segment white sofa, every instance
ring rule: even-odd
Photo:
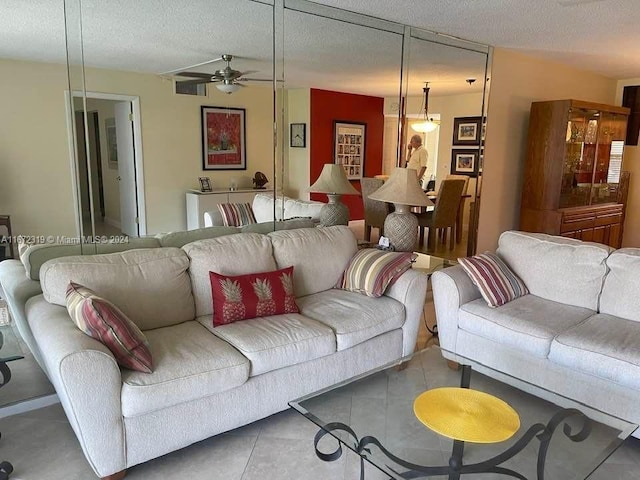
[[[40,356],[89,463],[100,478],[116,475],[132,466],[286,409],[288,401],[396,360],[414,351],[427,285],[427,276],[412,269],[402,275],[380,299],[332,288],[357,249],[357,240],[347,226],[280,231],[267,234],[243,233],[196,241],[179,248],[167,247],[140,249],[104,255],[67,256],[46,261],[39,272],[42,293],[26,300],[24,314]],[[294,283],[300,314],[288,314],[242,321],[213,329],[209,271],[236,274],[273,270],[294,265]],[[116,304],[145,332],[153,357],[154,373],[146,374],[119,368],[107,347],[81,332],[70,319],[65,306],[65,289],[70,280],[85,285]]]
[[[313,220],[317,224],[320,220],[320,211],[325,204],[324,202],[308,201],[290,198],[285,196],[279,196],[274,200],[273,194],[258,194],[254,196],[252,207],[257,223],[267,222],[280,221],[301,218],[308,218]],[[223,225],[222,216],[218,210],[213,210],[204,213],[205,225],[206,227]],[[274,205],[275,207],[275,217],[274,214]]]
[[[496,308],[490,308],[482,298],[479,291],[459,265],[432,274],[432,284],[440,341],[443,349],[584,404],[635,424],[640,423],[640,249],[613,250],[603,245],[541,234],[507,231],[500,236],[497,253],[524,282],[531,293]],[[633,434],[640,438],[640,431]]]

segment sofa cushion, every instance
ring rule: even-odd
[[[210,315],[197,318],[201,324],[208,328],[216,335],[234,347],[252,362],[250,376],[256,376],[267,372],[329,355],[336,351],[336,343],[335,336],[332,330],[321,323],[298,314],[285,314],[253,319],[212,328],[212,319]]]
[[[255,195],[252,203],[252,207],[257,223],[266,222],[274,222],[274,201],[273,194],[266,194],[260,193]],[[275,201],[275,220],[283,220],[284,202],[284,197],[278,197]]]
[[[72,320],[81,331],[104,344],[112,352],[119,366],[146,373],[151,373],[153,369],[152,357],[148,347],[146,338],[137,326],[130,320],[112,303],[96,295],[93,291],[75,283],[71,282],[67,289],[66,295],[67,309]]]
[[[337,286],[339,288],[373,297],[381,297],[385,291],[396,279],[410,268],[416,255],[410,252],[388,252],[376,249],[362,249],[352,257]]]
[[[526,287],[520,278],[518,278],[498,256],[490,252],[470,257],[457,259],[460,264],[472,281],[478,288],[482,296],[490,307],[495,307],[503,305],[515,299],[523,296],[529,293]]]
[[[357,252],[357,241],[352,231],[346,225],[320,228],[290,230],[273,232],[269,234],[273,247],[273,254],[279,268],[294,266],[294,284],[296,295],[301,296],[309,295],[333,288],[339,280],[350,259]]]
[[[267,234],[273,231],[285,230],[303,228],[314,228],[316,225],[313,220],[304,218],[298,218],[294,219],[291,219],[273,222],[258,223],[241,227],[242,232]]]
[[[548,356],[551,344],[555,336],[571,327],[581,323],[595,313],[593,310],[550,301],[530,294],[496,308],[489,307],[483,299],[477,299],[461,306],[459,312],[459,325],[461,329],[515,349],[527,352],[538,357],[544,358]]]
[[[582,372],[600,377],[640,391],[640,323],[605,314],[597,314],[589,318],[584,322],[562,333],[555,338],[552,344],[549,359],[555,363]]]
[[[215,272],[210,272],[210,277],[213,302],[213,326],[219,326],[235,322],[235,321],[289,313],[298,313],[293,284],[293,266],[283,269],[274,271],[235,276],[222,275]]]
[[[640,248],[624,248],[613,252],[606,260],[609,271],[605,279],[600,299],[600,313],[608,314],[635,321],[640,321],[640,274]]]
[[[333,289],[304,297],[298,298],[298,305],[302,314],[329,326],[335,333],[337,341],[337,350],[341,351],[364,342],[379,335],[404,326],[405,316],[404,306],[399,302],[389,297],[374,298],[343,290]]]
[[[132,417],[193,400],[234,388],[244,383],[248,378],[250,362],[234,348],[210,333],[198,322],[190,321],[178,325],[156,329],[145,333],[154,359],[155,371],[150,374],[128,371],[122,372],[122,412],[125,417]]]
[[[498,254],[525,284],[531,294],[553,301],[594,310],[598,310],[598,299],[607,270],[606,261],[611,248],[599,244],[542,234],[507,231],[500,236]]]
[[[67,245],[57,244],[37,244],[28,246],[20,256],[20,258],[24,265],[29,278],[33,280],[40,280],[40,270],[43,264],[49,260],[61,257],[70,256],[104,254],[115,253],[134,249],[149,248],[156,248],[160,246],[159,240],[153,237],[131,238],[127,237],[126,242],[119,242],[87,244],[71,244]]]
[[[226,226],[242,226],[257,223],[250,203],[222,203],[217,205],[222,217],[223,223]]]
[[[193,320],[195,316],[194,305],[190,279],[188,274],[189,260],[182,250],[174,248],[155,248],[129,251],[104,255],[91,255],[62,257],[45,262],[40,272],[41,284],[45,299],[50,303],[66,306],[66,289],[70,281],[81,284],[92,290],[98,295],[112,302],[142,330],[177,324],[189,320]]]
[[[284,202],[284,219],[289,219],[299,217],[306,217],[317,220],[320,220],[320,211],[326,204],[322,202],[308,201],[288,198]]]
[[[269,237],[263,235],[251,233],[240,233],[242,234],[231,235],[193,242],[184,246],[183,249],[191,260],[189,270],[195,303],[196,316],[209,315],[213,314],[213,305],[209,272],[213,271],[224,275],[241,275],[245,274],[272,271],[277,269],[272,253],[272,247]]]

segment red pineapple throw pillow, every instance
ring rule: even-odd
[[[210,272],[210,278],[213,302],[213,321],[214,327],[248,319],[288,313],[298,313],[299,310],[295,300],[295,295],[293,287],[293,266],[276,271],[233,276],[224,275],[214,272]]]

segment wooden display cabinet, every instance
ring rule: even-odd
[[[622,171],[623,150],[629,112],[629,108],[572,100],[532,102],[521,207],[520,230],[546,233],[602,243],[618,248],[621,244],[629,175]]]

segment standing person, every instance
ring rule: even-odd
[[[416,134],[411,137],[408,148],[409,150],[409,159],[407,162],[406,168],[412,169],[416,170],[419,183],[421,182],[422,177],[426,171],[428,156],[426,149],[422,145],[422,140],[421,136]]]

